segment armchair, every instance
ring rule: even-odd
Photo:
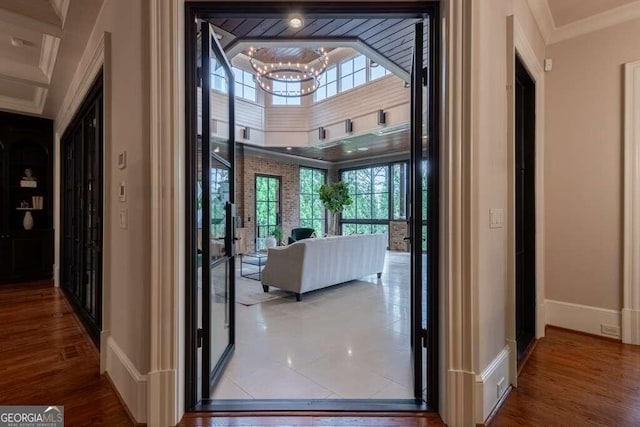
[[[299,240],[301,240],[309,238],[315,233],[315,230],[311,228],[295,228],[291,230],[291,235],[288,239],[288,244],[291,244]]]

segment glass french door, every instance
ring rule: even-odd
[[[265,241],[267,237],[271,236],[276,228],[281,226],[281,177],[262,175],[256,175],[255,180],[255,220],[256,228],[255,232],[256,240],[255,244],[256,252],[266,248]]]
[[[411,258],[412,315],[411,342],[413,350],[414,394],[416,399],[425,401],[430,408],[437,409],[438,383],[437,351],[438,339],[437,331],[438,293],[437,271],[438,263],[438,155],[438,147],[436,97],[437,70],[428,64],[436,64],[437,44],[429,42],[435,40],[437,20],[427,18],[415,24],[413,57],[411,77],[412,81],[411,106],[412,115],[411,126],[411,141],[410,178],[411,197],[409,223],[409,235]]]
[[[234,307],[235,291],[235,244],[234,165],[235,160],[234,117],[234,81],[232,69],[209,23],[205,21],[199,21],[198,35],[195,39],[196,64],[194,70],[198,84],[193,98],[195,118],[189,153],[189,183],[192,203],[190,209],[188,258],[191,270],[188,295],[195,305],[191,311],[191,353],[196,371],[195,395],[191,402],[201,402],[210,398],[214,384],[221,375],[227,361],[233,352],[235,339]]]

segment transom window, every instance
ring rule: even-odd
[[[366,83],[367,79],[366,66],[367,61],[365,55],[359,55],[340,63],[340,91],[343,92]]]
[[[370,61],[369,70],[369,80],[371,81],[387,75],[391,74],[391,72],[379,64],[376,63],[372,61]]]
[[[315,100],[320,101],[329,97],[336,95],[338,91],[337,78],[337,66],[328,67],[325,73],[322,77],[321,84],[318,89],[315,93]]]
[[[290,95],[299,94],[301,89],[301,82],[283,82],[273,81],[273,92],[284,95],[288,94]],[[301,105],[301,96],[277,96],[273,95],[272,98],[272,105]]]
[[[235,78],[235,96],[254,102],[256,102],[257,98],[256,89],[256,85],[252,74],[250,73],[235,67],[233,67],[233,70]]]

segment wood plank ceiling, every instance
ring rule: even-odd
[[[346,18],[328,19],[307,19],[302,27],[298,29],[291,28],[288,24],[287,19],[263,19],[252,18],[248,19],[215,19],[209,20],[213,25],[232,35],[237,39],[248,39],[263,38],[287,40],[320,38],[324,39],[331,38],[359,39],[404,70],[410,72],[412,57],[414,24],[418,19],[350,19]],[[428,44],[425,40],[424,56],[428,57]]]

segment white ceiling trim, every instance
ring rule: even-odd
[[[63,34],[62,26],[37,20],[27,16],[23,15],[4,9],[0,9],[0,22],[5,22],[20,27],[28,29],[33,31],[51,35],[55,37],[61,38]]]
[[[41,54],[39,62],[39,67],[40,69],[48,79],[48,83],[50,83],[57,56],[60,43],[60,39],[47,34],[43,35]]]
[[[57,15],[61,22],[63,27],[66,20],[70,2],[70,0],[50,0],[52,7]]]
[[[39,86],[34,92],[34,98],[31,100],[24,100],[16,98],[4,96],[0,96],[0,109],[26,113],[37,115],[42,115],[48,90]]]
[[[552,44],[617,25],[629,21],[640,18],[640,1],[636,1],[589,17],[578,21],[573,22],[555,29],[548,43]]]
[[[40,68],[36,66],[26,65],[25,64],[9,60],[3,59],[0,63],[0,78],[18,82],[25,84],[43,87],[48,87],[49,83],[49,78],[44,74]]]
[[[640,19],[640,1],[638,1],[614,8],[604,12],[558,27],[556,25],[547,0],[528,0],[529,7],[535,19],[541,34],[546,44],[549,45],[590,33],[636,19]]]
[[[528,0],[529,7],[535,19],[541,34],[545,42],[545,44],[548,43],[552,35],[556,28],[555,22],[549,6],[547,0]]]

